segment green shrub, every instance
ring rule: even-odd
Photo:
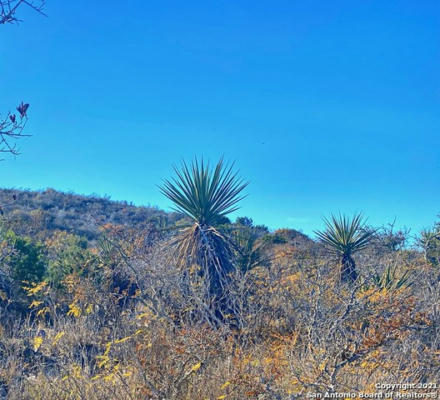
[[[31,238],[16,235],[13,231],[9,230],[3,234],[3,238],[12,248],[11,254],[6,257],[5,264],[7,264],[12,279],[19,283],[24,281],[31,282],[38,282],[43,279],[45,272],[45,262],[42,244],[32,242]]]

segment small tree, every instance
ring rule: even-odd
[[[370,230],[366,230],[364,226],[364,222],[361,214],[357,214],[351,219],[345,216],[340,215],[337,217],[332,215],[330,220],[325,218],[326,231],[316,231],[315,233],[328,249],[339,258],[340,270],[340,279],[344,282],[352,282],[356,280],[358,275],[356,270],[356,266],[353,257],[355,253],[367,247],[373,236],[374,232]]]
[[[181,230],[177,238],[179,263],[186,268],[190,268],[195,265],[200,266],[200,275],[206,279],[208,286],[208,301],[212,306],[214,312],[218,319],[223,319],[225,309],[225,288],[228,282],[230,273],[234,270],[232,245],[228,237],[215,228],[222,223],[227,215],[238,209],[237,204],[242,198],[241,194],[247,183],[243,182],[232,169],[233,165],[225,165],[222,158],[213,169],[202,161],[195,159],[189,167],[184,161],[180,170],[174,167],[177,177],[170,180],[166,180],[159,190],[175,204],[175,210],[184,214],[193,221],[192,225]]]
[[[425,260],[435,266],[439,265],[440,261],[440,231],[436,230],[423,230],[420,235],[418,242],[423,250]]]

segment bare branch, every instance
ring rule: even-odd
[[[27,122],[27,111],[29,104],[24,104],[23,102],[17,107],[18,117],[16,114],[9,112],[7,114],[4,118],[0,119],[0,153],[10,153],[14,155],[20,154],[19,153],[16,147],[15,140],[29,135],[23,133],[25,127]]]
[[[17,11],[20,6],[24,5],[45,16],[47,15],[43,11],[45,4],[45,0],[0,0],[0,24],[13,23],[17,23],[21,21],[16,15]]]

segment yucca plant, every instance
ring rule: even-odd
[[[161,192],[174,203],[174,209],[184,214],[193,221],[192,225],[181,230],[177,239],[178,258],[181,266],[187,268],[197,265],[200,270],[199,274],[207,281],[208,289],[209,303],[214,306],[218,318],[224,310],[225,296],[224,289],[229,280],[230,274],[233,270],[233,249],[229,238],[216,227],[224,221],[225,216],[238,209],[237,204],[243,198],[242,193],[247,184],[233,170],[234,164],[228,165],[221,158],[214,168],[202,160],[195,159],[189,166],[184,161],[180,169],[174,168],[177,177],[165,181],[160,188]]]
[[[271,260],[271,256],[267,254],[268,242],[261,239],[261,235],[259,235],[254,227],[238,227],[232,231],[232,239],[235,245],[237,257],[236,258],[236,263],[238,267],[242,272],[246,272],[256,267],[267,266]]]
[[[344,282],[348,281],[352,282],[356,280],[358,275],[356,270],[356,266],[353,257],[355,253],[367,247],[373,236],[374,232],[370,230],[365,229],[363,217],[360,213],[351,218],[342,215],[336,216],[332,215],[330,219],[324,218],[326,229],[325,231],[316,231],[315,233],[328,249],[339,258],[340,268],[340,279]]]
[[[389,264],[380,276],[380,274],[374,274],[373,279],[375,286],[380,289],[395,290],[404,289],[409,287],[414,283],[410,280],[411,274],[411,270],[405,270],[399,275],[397,272],[397,267],[392,268]]]

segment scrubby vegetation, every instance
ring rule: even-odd
[[[237,206],[245,186],[233,169],[220,163],[214,168],[195,162],[178,170],[175,180],[166,181],[162,189],[180,212],[169,214],[154,208],[143,208],[103,199],[49,191],[39,192],[3,190],[0,195],[3,212],[0,235],[0,399],[273,399],[304,398],[308,392],[376,392],[375,383],[437,382],[440,371],[440,275],[439,270],[440,236],[439,225],[420,235],[416,244],[408,244],[408,232],[367,226],[360,217],[332,217],[316,242],[297,231],[284,229],[273,232],[244,216],[231,223],[227,215]]]
[[[66,231],[83,237],[92,242],[96,241],[100,235],[100,228],[106,224],[111,224],[131,227],[135,229],[142,229],[152,224],[163,227],[174,224],[183,217],[175,213],[167,213],[154,207],[137,207],[130,203],[112,201],[108,198],[103,198],[96,196],[83,196],[55,191],[51,189],[35,192],[26,190],[2,189],[0,193],[0,212],[14,231],[23,235],[42,239],[48,237],[57,230]]]

